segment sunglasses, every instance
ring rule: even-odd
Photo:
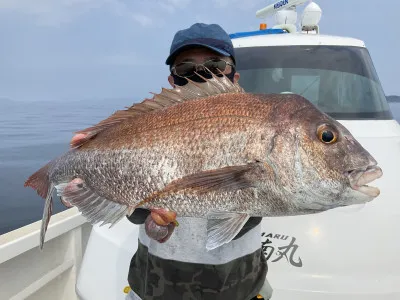
[[[211,72],[215,74],[223,73],[228,65],[234,67],[234,65],[226,61],[219,59],[212,59],[200,64],[198,64],[191,62],[183,62],[178,64],[171,68],[171,71],[176,75],[182,77],[190,77],[196,74],[194,73],[198,71],[200,66],[207,74]]]

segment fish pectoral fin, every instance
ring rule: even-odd
[[[255,164],[247,164],[245,165],[224,167],[220,169],[208,170],[193,174],[184,177],[173,181],[167,186],[165,190],[171,192],[175,192],[183,190],[191,189],[198,192],[205,192],[226,190],[231,191],[253,187],[254,187],[254,182],[246,175],[256,168]]]
[[[246,213],[226,212],[210,212],[207,216],[207,236],[206,249],[211,250],[215,249],[222,245],[230,242],[237,235],[244,225],[248,220],[250,216]]]
[[[92,225],[102,221],[101,227],[106,224],[111,224],[110,228],[128,213],[129,207],[126,205],[107,199],[99,195],[94,191],[80,178],[76,178],[68,183],[61,183],[55,186],[57,190],[57,195],[61,197],[63,201],[68,203],[73,206],[76,206],[82,214]]]
[[[223,191],[235,191],[241,189],[249,188],[255,186],[254,174],[249,174],[258,167],[257,162],[244,165],[236,166],[230,166],[218,169],[208,170],[188,175],[172,181],[162,190],[153,193],[136,205],[138,207],[148,202],[181,192],[186,191],[202,194],[214,191],[222,192]]]
[[[52,185],[51,183],[46,194],[45,205],[44,207],[42,220],[40,232],[40,250],[43,250],[44,240],[45,242],[45,237],[53,210],[53,201],[52,194],[54,187],[53,183]]]

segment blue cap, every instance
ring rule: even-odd
[[[179,51],[195,46],[200,46],[205,47],[225,56],[230,56],[235,64],[234,49],[231,39],[228,34],[217,24],[211,24],[195,23],[189,28],[178,31],[175,35],[170,48],[170,54],[166,61],[166,65],[171,65]]]

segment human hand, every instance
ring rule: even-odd
[[[166,225],[158,225],[154,220],[149,209],[136,208],[133,213],[129,216],[127,216],[128,220],[133,223],[139,225],[144,224],[146,233],[150,238],[159,242],[163,243],[168,240],[171,235],[176,227],[176,223],[172,222]]]
[[[151,215],[150,215],[146,218],[145,225],[145,230],[147,235],[151,238],[161,243],[165,242],[169,239],[173,232],[176,226],[176,222],[170,222],[169,224],[165,225],[160,225],[155,222]]]

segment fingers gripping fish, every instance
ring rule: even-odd
[[[76,206],[91,223],[114,224],[137,208],[151,209],[153,223],[149,222],[148,227],[174,225],[175,216],[206,218],[208,239],[205,248],[211,250],[231,241],[251,216],[271,217],[300,215],[321,212],[336,207],[369,202],[380,194],[379,189],[366,185],[383,175],[372,156],[361,146],[344,126],[324,113],[300,95],[261,95],[246,93],[242,88],[225,77],[214,76],[203,83],[189,82],[186,86],[163,90],[152,98],[115,113],[96,125],[78,132],[71,142],[71,149],[63,155],[53,160],[29,177],[25,184],[35,189],[40,196],[46,199],[42,222],[40,245],[42,249],[45,235],[52,211],[52,194],[54,189],[66,204]],[[168,238],[170,231],[159,233]]]

